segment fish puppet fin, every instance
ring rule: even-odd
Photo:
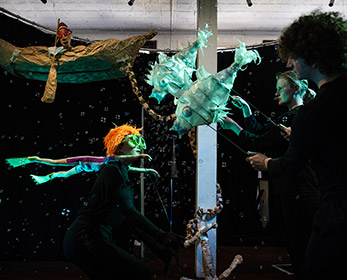
[[[220,105],[222,106],[219,106],[211,108],[211,111],[214,113],[213,122],[220,121],[222,121],[228,114],[231,109],[226,107],[225,105]]]
[[[166,91],[162,91],[158,90],[155,88],[153,88],[151,95],[148,97],[152,98],[156,98],[159,105],[160,103],[163,99],[164,99],[167,94],[167,92]]]
[[[203,66],[199,66],[196,72],[196,76],[198,80],[202,80],[210,76],[211,76],[211,74],[207,72]]]

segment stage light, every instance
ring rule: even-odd
[[[251,7],[253,5],[251,0],[246,0],[248,6]]]
[[[129,6],[132,6],[134,4],[135,0],[130,0],[128,3]]]
[[[332,7],[334,4],[335,0],[330,0],[329,5],[329,7]]]

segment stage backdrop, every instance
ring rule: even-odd
[[[40,101],[46,83],[15,77],[0,68],[1,97],[0,172],[0,259],[25,261],[32,260],[49,260],[64,259],[62,251],[62,243],[65,232],[86,200],[97,174],[93,173],[78,174],[66,179],[58,179],[36,186],[29,174],[44,175],[63,169],[37,164],[32,164],[16,168],[9,168],[5,163],[5,158],[32,156],[51,158],[58,158],[85,155],[104,156],[103,138],[115,124],[120,125],[127,122],[141,126],[141,105],[133,93],[128,78],[84,84],[58,84],[56,99],[51,105]],[[185,227],[195,210],[195,158],[187,135],[178,138],[175,132],[169,130],[172,124],[155,120],[145,113],[144,124],[144,134],[147,144],[147,152],[154,160],[146,165],[159,171],[161,179],[145,177],[145,215],[164,230],[169,230],[169,220],[172,220],[172,230],[185,236]],[[218,244],[236,244],[240,245],[257,244],[279,244],[276,225],[263,229],[261,225],[257,202],[257,192],[258,182],[257,173],[251,169],[245,161],[245,156],[223,138],[218,135],[218,180],[223,190],[224,209],[218,217]],[[285,68],[277,57],[275,46],[257,48],[263,59],[260,66],[250,65],[246,71],[239,72],[234,89],[266,113],[275,117],[282,112],[273,99],[275,91],[275,74]],[[15,19],[0,15],[1,38],[19,47],[34,45],[53,46],[54,36],[46,34]],[[174,112],[173,99],[168,96],[159,106],[154,99],[148,99],[152,89],[144,81],[150,63],[154,62],[157,56],[156,52],[149,54],[139,54],[135,61],[134,70],[140,89],[152,108],[162,115],[168,115]],[[233,62],[234,52],[219,52],[218,57],[218,69],[223,69]],[[139,176],[133,176],[137,180],[136,201],[139,206],[140,184]],[[242,124],[242,117],[239,111],[233,108],[234,118]],[[231,132],[217,129],[235,142],[238,141]],[[73,44],[77,45],[83,43],[75,40]]]

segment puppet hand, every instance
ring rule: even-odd
[[[146,154],[141,154],[140,156],[145,159],[149,159],[147,160],[152,161],[152,157],[150,155]]]
[[[35,160],[39,159],[39,158],[34,156],[32,157],[16,158],[12,158],[6,159],[6,161],[10,166],[15,168],[16,167],[24,165],[31,163]]]
[[[148,173],[153,175],[158,178],[160,178],[160,174],[154,169],[146,169],[146,173],[147,171]]]
[[[247,158],[246,161],[248,161],[255,170],[262,171],[267,171],[268,166],[267,165],[268,161],[272,158],[269,158],[262,154],[258,153],[252,156]]]
[[[281,130],[281,134],[284,138],[284,139],[288,141],[290,140],[291,132],[291,127],[287,127],[281,124],[278,125],[278,126]]]
[[[30,175],[35,182],[37,186],[38,185],[44,183],[45,183],[51,180],[53,178],[51,178],[53,173],[51,173],[45,176],[40,176],[32,175],[32,174]]]

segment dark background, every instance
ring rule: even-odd
[[[11,168],[5,164],[5,158],[33,156],[35,155],[46,158],[59,158],[86,155],[104,156],[103,138],[115,124],[120,125],[127,122],[141,126],[141,105],[133,93],[128,78],[84,84],[58,84],[56,99],[51,105],[40,101],[46,83],[14,76],[0,69],[1,100],[0,161],[1,174],[0,183],[0,259],[24,261],[35,260],[51,260],[64,259],[62,251],[62,240],[67,229],[86,200],[97,174],[93,173],[79,174],[66,179],[56,179],[36,187],[29,174],[44,175],[61,169],[39,164],[32,164],[16,168]],[[147,144],[147,152],[154,160],[146,165],[158,170],[162,177],[158,179],[145,177],[145,215],[164,230],[169,230],[169,224],[164,209],[170,214],[172,208],[173,231],[185,235],[185,226],[193,216],[195,209],[195,160],[187,134],[179,138],[170,130],[172,123],[158,122],[145,113],[144,124],[144,134]],[[261,225],[257,202],[258,175],[245,161],[245,156],[221,136],[218,136],[218,180],[223,190],[224,209],[218,217],[218,244],[231,245],[272,245],[281,244],[276,222],[272,220],[264,230]],[[286,69],[278,59],[275,45],[256,47],[263,59],[259,66],[250,64],[246,70],[238,73],[234,88],[242,96],[268,115],[275,117],[284,112],[286,108],[279,108],[274,100],[275,86],[275,74]],[[0,14],[1,38],[19,47],[34,45],[52,46],[55,36],[46,34],[13,18]],[[172,98],[168,97],[158,105],[155,100],[147,98],[153,89],[144,82],[150,64],[156,60],[157,53],[139,54],[135,62],[134,69],[140,90],[153,109],[163,115],[169,115],[175,111]],[[218,69],[222,70],[232,64],[234,55],[233,51],[218,52]],[[178,178],[171,178],[173,163],[173,143],[175,146]],[[242,125],[242,113],[233,107],[233,118]],[[219,131],[232,140],[241,145],[231,131],[224,131],[219,127]],[[171,185],[173,186],[172,203],[170,199]],[[139,205],[139,187],[136,200]],[[73,44],[82,44],[75,40]],[[264,121],[263,117],[259,116],[260,121]],[[140,181],[137,175],[138,185]]]

